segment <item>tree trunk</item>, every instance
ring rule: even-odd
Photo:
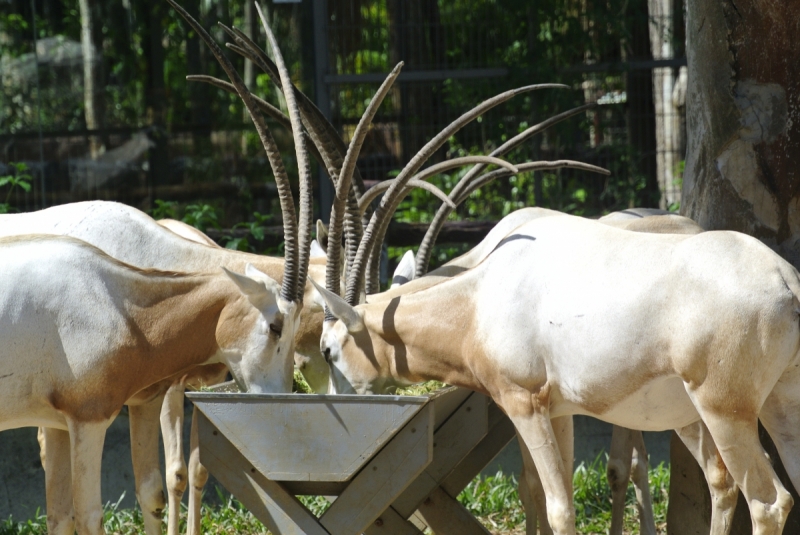
[[[745,0],[722,2],[711,0],[688,0],[687,23],[688,80],[687,99],[687,155],[683,189],[682,213],[694,219],[707,230],[730,229],[756,236],[798,268],[800,263],[800,181],[796,175],[800,165],[800,121],[789,119],[800,103],[800,49],[796,44],[796,22],[800,0],[768,3]],[[796,505],[800,502],[766,433],[762,429],[761,438],[781,480],[793,494]],[[733,534],[750,533],[750,516],[740,501],[733,525]],[[795,507],[789,517],[784,533],[800,533],[800,508]],[[673,465],[673,474],[684,467]]]
[[[101,115],[98,103],[98,64],[95,46],[93,42],[93,2],[89,0],[79,0],[79,6],[81,25],[81,39],[83,63],[85,122],[88,130],[98,130],[101,126]],[[89,136],[90,154],[94,160],[102,151],[102,144],[99,136]]]

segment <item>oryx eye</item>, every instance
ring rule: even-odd
[[[269,323],[269,328],[270,332],[274,334],[278,337],[280,337],[282,333],[282,326],[281,326],[271,323],[270,325]]]
[[[324,351],[324,357],[326,362],[330,363],[331,355],[330,348],[325,348]]]

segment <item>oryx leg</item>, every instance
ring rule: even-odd
[[[49,535],[73,535],[75,530],[75,521],[73,509],[72,481],[70,435],[68,431],[51,428],[39,428],[38,436],[40,447],[40,454],[45,472],[47,525]]]
[[[183,381],[178,381],[169,388],[163,400],[160,417],[162,434],[164,443],[169,512],[168,517],[168,535],[178,535],[182,498],[186,490],[188,482],[188,473],[183,451],[183,438],[182,434],[184,418],[184,401],[185,385]]]
[[[612,514],[610,535],[621,535],[623,530],[625,505],[628,481],[632,480],[636,490],[637,506],[640,523],[640,532],[644,535],[655,535],[656,531],[649,488],[647,455],[641,431],[636,431],[613,425],[611,444],[607,469],[607,476],[612,494]]]
[[[506,411],[526,445],[540,477],[546,495],[547,511],[547,519],[555,535],[575,535],[575,516],[572,493],[572,474],[566,467],[556,439],[556,434],[550,420],[548,406],[549,402],[547,391],[541,391],[533,395],[516,393],[504,398],[502,405]],[[520,399],[527,396],[527,400]]]
[[[197,409],[194,407],[191,427],[190,442],[189,475],[189,506],[188,535],[200,535],[202,492],[205,485],[208,479],[208,470],[200,463],[199,450],[199,439],[197,423]]]
[[[614,425],[612,429],[612,435],[606,474],[611,489],[612,509],[611,524],[609,532],[612,535],[622,535],[627,488],[631,474],[633,446],[632,430]]]
[[[631,477],[634,485],[640,524],[640,533],[643,535],[657,535],[653,511],[652,500],[649,487],[649,464],[647,452],[644,443],[642,432],[637,430],[631,432],[633,447],[633,452],[631,460]]]
[[[103,512],[101,498],[101,470],[103,447],[106,431],[111,420],[98,422],[80,422],[67,417],[70,440],[73,505],[74,503],[76,531],[81,535],[104,535],[105,531],[103,527]]]
[[[765,401],[760,414],[760,420],[774,442],[784,466],[796,490],[800,489],[800,392],[795,381],[788,382],[783,380],[776,385]]]
[[[753,525],[753,535],[780,535],[794,500],[783,486],[772,468],[758,437],[758,425],[757,410],[752,410],[752,416],[747,416],[747,411],[740,408],[737,414],[732,411],[721,414],[704,408],[711,404],[704,403],[702,394],[692,396],[699,411],[715,442],[724,463],[735,480],[740,486],[749,506]]]
[[[521,436],[517,435],[523,462],[518,491],[526,516],[526,535],[537,535],[537,520],[539,525],[539,534],[544,535],[552,535],[552,530],[547,519],[547,512],[546,499],[542,483],[530,453]],[[565,467],[571,474],[574,461],[574,433],[572,416],[553,419],[551,423],[561,457]]]
[[[131,454],[135,481],[136,495],[143,514],[143,518],[147,535],[160,535],[165,502],[159,456],[159,433],[158,418],[163,397],[159,396],[143,404],[129,404],[129,419],[131,442]]]
[[[732,527],[732,521],[738,498],[738,487],[723,461],[719,451],[706,426],[701,420],[693,424],[676,430],[678,436],[701,467],[707,480],[711,497],[712,509],[710,535],[728,535]]]

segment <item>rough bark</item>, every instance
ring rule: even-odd
[[[800,121],[795,120],[800,99],[800,49],[796,45],[796,23],[800,0],[782,2],[687,0],[687,47],[688,69],[687,108],[687,154],[682,196],[682,212],[709,230],[723,229],[734,230],[755,236],[800,268],[800,182],[797,177],[800,161]],[[761,430],[761,438],[781,480],[793,494],[796,505],[800,502],[766,433]],[[751,533],[749,514],[740,499],[733,526],[733,534]],[[794,507],[784,533],[800,533],[800,508]],[[673,474],[685,467],[673,463]]]

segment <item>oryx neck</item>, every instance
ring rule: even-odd
[[[387,367],[391,375],[409,382],[436,380],[485,392],[484,386],[475,378],[474,370],[483,358],[482,347],[475,338],[474,319],[475,308],[467,293],[446,281],[427,289],[363,305],[365,324],[376,346],[375,351],[380,365]]]

